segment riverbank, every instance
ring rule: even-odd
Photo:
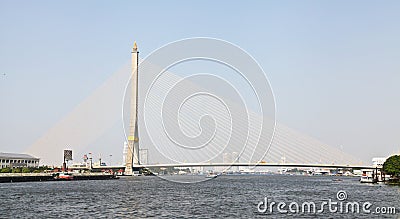
[[[62,179],[57,178],[55,173],[0,173],[0,183],[24,182],[45,181],[55,181],[64,180]],[[112,174],[102,173],[73,173],[73,179],[69,179],[72,180],[102,180],[117,179],[119,178]]]

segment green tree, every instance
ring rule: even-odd
[[[11,173],[12,169],[11,171],[11,168],[7,167],[6,168],[2,168],[0,172],[3,173]]]
[[[27,167],[23,167],[22,169],[22,173],[30,173],[31,172],[29,168]]]
[[[400,155],[393,155],[387,159],[383,165],[383,168],[384,172],[393,176],[400,176]]]
[[[16,167],[18,168],[12,168],[12,172],[15,173],[21,173],[22,172],[22,168],[20,167]]]

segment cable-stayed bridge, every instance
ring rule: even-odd
[[[235,93],[245,92],[247,84],[234,81],[228,86],[209,86],[209,84],[222,84],[224,75],[230,75],[229,70],[221,69],[221,74],[217,75],[217,79],[203,78],[210,75],[198,74],[190,80],[182,80],[187,77],[166,71],[158,77],[150,93],[147,89],[154,78],[142,72],[150,70],[139,68],[140,94],[137,100],[138,110],[138,125],[140,144],[140,148],[148,151],[148,157],[139,157],[137,162],[131,165],[136,168],[149,167],[229,166],[310,167],[353,168],[371,168],[360,160],[335,147],[330,146],[276,122],[274,118],[257,109],[250,96],[243,98]],[[124,117],[129,118],[132,101],[130,90],[131,84],[126,85],[132,72],[128,65],[113,75],[69,114],[46,133],[28,149],[30,153],[42,158],[46,162],[55,164],[61,160],[55,156],[67,147],[73,149],[77,155],[87,153],[87,147],[95,142],[97,138],[108,133],[111,128],[120,120],[121,110],[121,98],[125,91]],[[112,145],[112,149],[118,153],[122,151],[123,139],[119,138],[117,145]],[[124,118],[125,132],[129,134],[129,120]],[[146,67],[159,70],[157,63],[152,63]],[[100,150],[109,150],[110,146],[96,147]],[[259,129],[264,128],[264,135]],[[133,154],[133,147],[128,150]],[[200,79],[197,84],[195,79]],[[179,87],[183,89],[172,89]],[[114,167],[123,167],[119,165]]]

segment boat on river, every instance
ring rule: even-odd
[[[66,172],[63,172],[59,173],[56,177],[56,179],[65,180],[73,180],[74,178],[73,174],[71,173]]]

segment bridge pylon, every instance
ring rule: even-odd
[[[129,132],[128,141],[128,149],[126,159],[126,163],[125,174],[128,175],[137,174],[138,172],[137,168],[133,168],[134,165],[139,165],[139,146],[138,123],[138,71],[139,57],[139,53],[136,42],[135,42],[131,52],[132,56],[132,65],[131,88],[131,98],[130,105],[131,103],[130,116]]]

